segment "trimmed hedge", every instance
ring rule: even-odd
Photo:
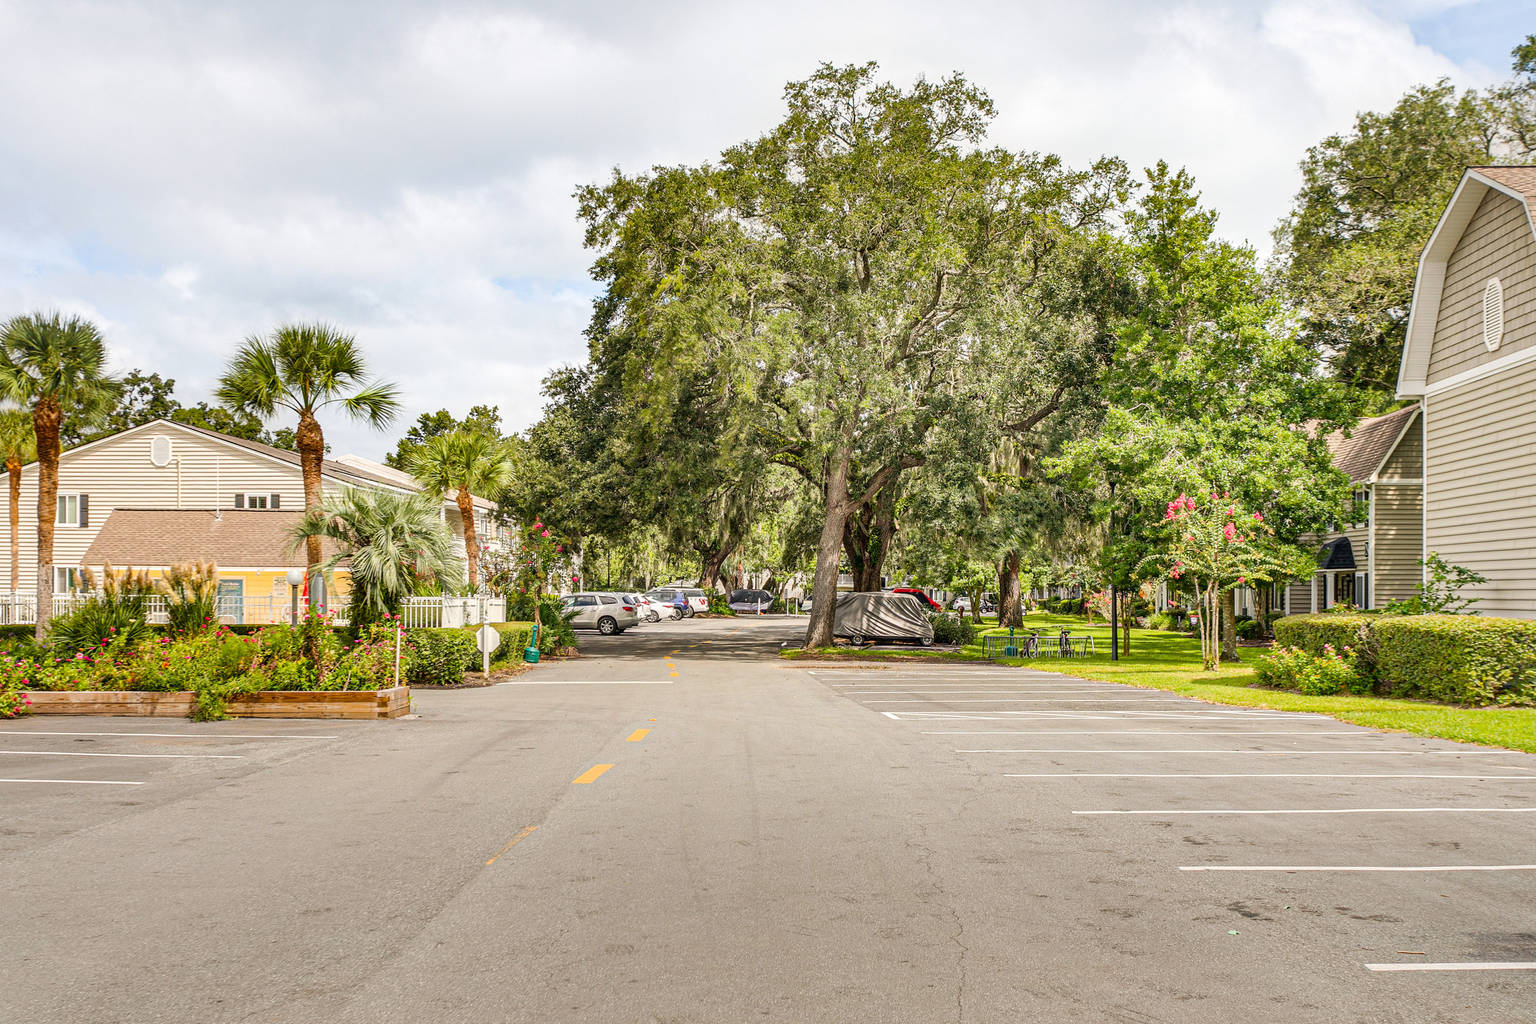
[[[1461,615],[1386,615],[1317,614],[1286,616],[1273,623],[1277,645],[1292,646],[1321,657],[1325,643],[1340,653],[1348,646],[1356,655],[1355,668],[1380,694],[1466,705],[1536,704],[1536,621]]]
[[[1370,626],[1376,640],[1375,665],[1379,686],[1396,696],[1417,697],[1452,703],[1485,704],[1536,704],[1536,621],[1457,615],[1423,615],[1380,618]]]
[[[413,648],[402,669],[409,685],[454,685],[462,683],[471,659],[478,659],[479,654],[473,634],[458,628],[420,628],[406,631],[406,639]]]

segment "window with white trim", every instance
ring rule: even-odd
[[[79,589],[79,576],[78,569],[73,567],[53,566],[53,573],[54,578],[53,589],[54,595],[73,593]]]
[[[63,526],[76,527],[80,525],[80,494],[57,494],[57,503],[56,525]]]
[[[1368,525],[1370,518],[1371,491],[1369,487],[1356,489],[1353,495],[1354,507],[1354,526],[1361,527]]]
[[[260,510],[277,509],[281,508],[280,494],[276,493],[263,494],[247,493],[235,493],[234,498],[234,508],[239,509]]]

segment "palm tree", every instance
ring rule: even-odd
[[[3,458],[9,486],[10,565],[9,588],[13,596],[18,589],[20,552],[19,538],[21,477],[24,464],[36,459],[36,441],[31,416],[23,409],[0,410],[0,458]]]
[[[315,512],[322,504],[321,471],[326,442],[315,414],[327,406],[338,405],[354,418],[380,429],[389,423],[400,408],[395,385],[371,380],[355,339],[324,323],[291,323],[280,325],[266,337],[248,337],[226,367],[215,394],[225,407],[270,419],[282,408],[297,415],[296,447],[300,458],[307,514]],[[310,567],[318,565],[322,557],[320,538],[314,535],[308,539],[307,556]]]
[[[357,625],[397,610],[402,599],[412,592],[417,582],[432,576],[454,586],[460,565],[453,554],[453,534],[442,521],[440,498],[427,492],[404,494],[389,491],[348,488],[327,497],[317,509],[309,511],[293,533],[294,540],[317,546],[323,539],[331,542],[335,553],[319,567],[327,573],[344,561],[350,561],[352,622]]]
[[[483,431],[462,428],[431,438],[411,456],[409,470],[426,490],[439,496],[453,492],[462,519],[469,587],[474,590],[479,584],[479,542],[475,520],[473,495],[496,496],[510,484],[514,471],[509,443]]]
[[[122,382],[106,373],[106,344],[94,324],[77,316],[66,319],[59,314],[34,313],[10,319],[0,340],[0,397],[31,407],[39,468],[36,603],[37,638],[45,637],[52,606],[52,569],[62,422],[66,413],[88,420],[99,416],[114,404],[122,392]]]

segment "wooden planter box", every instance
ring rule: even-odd
[[[238,696],[229,701],[229,712],[233,717],[256,718],[386,719],[404,716],[410,711],[410,688],[405,686],[375,691],[264,691]],[[27,691],[33,714],[50,714],[188,717],[194,704],[194,693],[188,692],[86,691]]]

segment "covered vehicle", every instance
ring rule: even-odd
[[[942,606],[924,591],[914,587],[895,587],[891,592],[897,594],[907,594],[912,596],[932,611],[943,611]]]
[[[911,642],[926,645],[933,644],[934,630],[923,606],[916,597],[907,594],[858,592],[838,595],[833,630],[834,636],[846,638],[856,643],[872,640]]]
[[[729,606],[731,610],[738,613],[757,614],[762,614],[771,610],[774,600],[773,594],[762,590],[744,589],[731,592]]]

